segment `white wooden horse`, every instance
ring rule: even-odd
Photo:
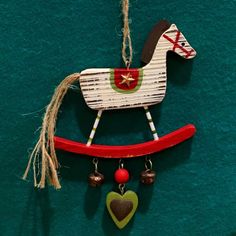
[[[96,129],[103,111],[105,110],[129,108],[142,107],[145,109],[147,118],[155,140],[157,140],[158,136],[148,108],[148,106],[160,103],[164,98],[166,92],[167,76],[166,59],[167,61],[167,52],[172,51],[186,59],[191,59],[196,56],[196,52],[190,45],[182,33],[178,29],[175,24],[165,24],[164,29],[160,29],[163,33],[158,37],[157,35],[156,44],[150,62],[142,68],[134,69],[113,69],[109,68],[87,69],[81,72],[80,83],[81,88],[86,104],[93,109],[98,110],[98,114],[96,119],[88,141],[87,146],[91,145]]]

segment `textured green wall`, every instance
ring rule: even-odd
[[[92,189],[87,186],[87,175],[92,169],[90,158],[64,153],[57,153],[62,166],[60,174],[63,188],[59,191],[48,188],[42,191],[34,191],[31,177],[27,183],[20,179],[27,161],[27,154],[33,146],[38,136],[37,129],[40,125],[44,109],[58,83],[68,74],[92,67],[122,67],[120,52],[122,38],[120,31],[122,26],[119,0],[53,0],[49,1],[31,0],[1,0],[0,5],[0,69],[1,75],[0,94],[1,98],[0,107],[1,180],[0,197],[0,236],[65,235],[69,236],[80,235],[124,235],[195,236],[199,235],[230,236],[236,235],[236,167],[235,154],[236,146],[235,101],[236,97],[235,58],[235,20],[236,2],[232,0],[179,1],[157,0],[131,0],[132,35],[134,51],[134,61],[133,66],[138,67],[142,47],[149,31],[158,20],[165,18],[175,23],[182,31],[198,53],[193,63],[172,55],[168,57],[168,93],[162,105],[153,107],[151,111],[160,134],[164,134],[191,122],[197,126],[198,131],[194,139],[165,152],[153,155],[154,168],[158,174],[158,180],[152,188],[139,185],[139,174],[143,167],[143,159],[131,160],[124,163],[133,175],[128,187],[139,194],[140,205],[134,219],[124,230],[120,231],[113,224],[105,208],[105,198],[107,193],[114,188],[113,173],[117,166],[117,161],[100,161],[100,167],[106,178],[106,182],[101,189]],[[142,142],[151,138],[144,113],[141,109],[110,112],[106,112],[97,133],[96,143],[124,144]],[[96,113],[87,108],[80,93],[71,90],[63,103],[57,130],[59,134],[69,138],[86,141]]]

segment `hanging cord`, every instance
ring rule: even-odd
[[[133,54],[132,43],[130,34],[129,21],[128,15],[129,13],[129,0],[123,0],[122,3],[123,21],[124,26],[123,27],[123,35],[122,52],[122,57],[125,64],[127,68],[129,68],[132,62]],[[129,53],[127,56],[127,47],[129,49]]]
[[[56,126],[57,115],[61,104],[65,95],[72,84],[79,80],[80,76],[79,72],[74,74],[67,76],[59,85],[55,90],[51,100],[46,109],[44,116],[39,138],[37,143],[34,148],[29,158],[28,164],[26,168],[25,172],[22,179],[26,179],[32,163],[33,161],[34,182],[34,186],[40,188],[44,188],[46,179],[57,189],[61,188],[61,186],[58,178],[57,169],[59,168],[59,164],[56,155],[54,144],[55,124]],[[40,181],[38,182],[37,178],[40,174]],[[41,162],[39,162],[39,158],[41,155]],[[41,167],[39,166],[41,163]]]

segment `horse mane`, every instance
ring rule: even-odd
[[[141,60],[142,63],[147,64],[151,61],[154,51],[159,39],[164,32],[168,29],[169,29],[171,25],[168,21],[164,20],[162,20],[157,23],[149,34],[148,39],[147,39],[142,51]]]

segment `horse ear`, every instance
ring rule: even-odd
[[[144,65],[149,63],[151,61],[154,51],[159,39],[164,32],[172,26],[169,22],[165,20],[161,20],[161,21],[157,23],[149,34],[148,38],[146,41],[145,45],[144,45],[141,57],[141,61]]]
[[[175,24],[171,24],[171,28],[173,29],[177,29],[177,26]]]

